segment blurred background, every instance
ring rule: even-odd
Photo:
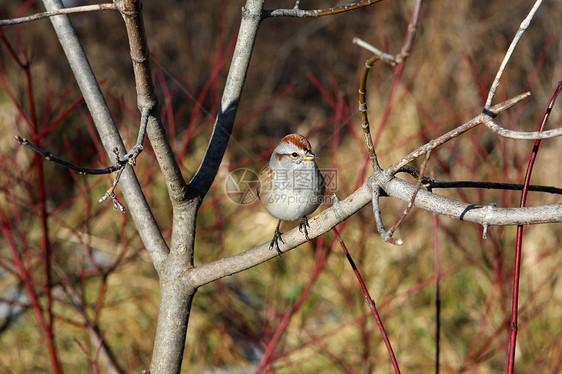
[[[40,159],[13,139],[19,134],[62,158],[83,166],[102,167],[110,165],[48,19],[0,29],[0,226],[0,369],[5,373],[53,372],[45,324],[53,326],[51,340],[61,366],[68,372],[104,372],[96,341],[89,338],[87,327],[95,326],[125,372],[140,372],[149,367],[159,302],[159,281],[129,216],[113,209],[110,202],[97,203],[112,181],[110,176],[82,176]],[[356,36],[390,53],[399,53],[415,1],[386,1],[348,13],[315,19],[274,18],[261,24],[231,141],[218,175],[201,208],[197,226],[196,265],[238,253],[271,239],[276,222],[258,203],[237,204],[224,192],[229,173],[243,167],[259,173],[281,137],[295,131],[310,138],[321,167],[336,170],[336,184],[330,190],[343,200],[369,177],[369,159],[362,138],[357,96],[360,74],[370,53],[351,43]],[[436,346],[436,251],[440,261],[441,331],[441,372],[489,373],[506,370],[515,241],[514,227],[491,227],[483,240],[481,227],[414,209],[395,233],[405,242],[399,247],[383,242],[376,230],[370,205],[337,227],[373,296],[403,372],[433,372]],[[393,371],[381,335],[335,236],[331,232],[258,267],[202,287],[196,295],[189,324],[183,372],[252,372],[270,345],[274,347],[267,364],[271,371],[282,373],[385,373]],[[385,168],[422,144],[479,115],[495,73],[518,27],[534,3],[527,1],[426,1],[414,48],[401,74],[380,62],[370,71],[367,96],[371,129],[381,165]],[[163,120],[185,177],[189,179],[198,168],[211,133],[234,46],[243,1],[144,1],[142,5]],[[560,281],[562,226],[558,223],[525,228],[520,289],[520,320],[516,361],[518,372],[558,373],[562,365],[562,285]],[[560,20],[562,1],[545,1],[517,47],[500,84],[495,103],[529,90],[533,95],[496,119],[501,126],[522,131],[536,131],[562,72],[562,44]],[[134,145],[139,120],[127,40],[120,14],[106,11],[70,16],[127,147]],[[481,126],[433,151],[426,173],[436,179],[522,183],[533,142],[500,138]],[[170,236],[172,213],[164,183],[148,142],[135,170],[166,239]],[[561,187],[560,138],[542,141],[531,183]],[[456,189],[435,192],[470,203],[518,207],[521,192]],[[0,20],[44,11],[34,0],[0,4]],[[381,207],[386,226],[392,226],[407,204],[383,197]],[[560,196],[530,192],[527,205],[560,204]],[[301,1],[304,10],[335,6],[336,1]],[[560,127],[562,116],[559,102],[553,111],[547,128]],[[266,1],[266,9],[293,8],[294,1]]]

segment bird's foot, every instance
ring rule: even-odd
[[[299,225],[299,231],[302,233],[304,233],[306,239],[309,240],[310,240],[309,235],[308,237],[308,232],[307,228],[310,227],[306,216],[303,216],[303,217]]]
[[[275,247],[279,255],[283,254],[282,253],[282,251],[280,250],[278,242],[280,241],[283,243],[285,243],[281,235],[282,233],[279,231],[280,221],[274,232],[274,235],[270,243],[269,247],[270,251],[275,245]]]

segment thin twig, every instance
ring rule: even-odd
[[[31,149],[37,153],[43,156],[46,160],[51,161],[81,174],[91,174],[98,175],[109,174],[114,172],[118,170],[122,167],[121,161],[118,159],[117,165],[113,165],[106,168],[100,169],[81,167],[65,161],[54,155],[50,152],[42,149],[29,142],[26,138],[16,135],[15,138],[20,144],[25,146]]]
[[[142,146],[145,135],[147,133],[165,181],[170,199],[173,204],[177,204],[185,198],[186,184],[161,121],[158,98],[155,92],[150,63],[150,54],[142,13],[141,0],[121,0],[118,5],[125,24],[129,45],[129,50],[132,63],[137,97],[137,105],[141,114],[141,120],[136,144],[129,154],[134,155],[130,162],[134,164],[136,155],[142,151]]]
[[[504,58],[489,92],[488,98],[482,114],[442,136],[419,148],[402,159],[387,169],[387,173],[394,174],[403,166],[425,153],[428,149],[437,147],[446,142],[480,124],[488,122],[500,113],[530,95],[530,92],[525,93],[492,107],[490,107],[492,101],[500,79],[504,69],[514,49],[523,33],[527,28],[536,11],[542,2],[538,0],[535,4],[526,18],[522,23]],[[552,136],[553,132],[550,132],[546,135]]]
[[[497,124],[493,121],[492,117],[486,116],[484,123],[491,131],[503,137],[521,140],[534,140],[551,138],[561,136],[562,134],[562,128],[559,128],[545,131],[527,132],[523,132],[510,130],[502,127]]]
[[[116,10],[117,8],[116,3],[105,3],[101,4],[97,4],[74,7],[68,8],[64,8],[53,11],[48,11],[40,13],[35,14],[28,16],[10,19],[0,20],[0,26],[14,25],[37,20],[44,18],[60,15],[67,14],[82,13],[87,12],[107,10]]]
[[[402,245],[403,243],[402,239],[392,237],[392,234],[386,231],[382,218],[380,207],[379,199],[381,195],[380,189],[375,185],[373,185],[372,200],[372,206],[375,223],[377,230],[381,236],[382,239],[386,242],[397,245]]]
[[[420,168],[418,179],[416,184],[416,188],[406,208],[395,224],[388,230],[388,235],[392,236],[395,231],[409,213],[414,205],[415,200],[418,193],[422,185],[423,180],[423,176],[431,154],[431,149],[426,154],[426,156]]]
[[[513,275],[512,304],[510,343],[508,365],[508,374],[514,373],[516,343],[518,328],[518,299],[519,293],[520,271],[522,249],[523,229],[523,225],[517,225],[515,260]],[[529,160],[524,182],[524,188],[521,197],[520,208],[526,207],[527,194],[532,172],[541,142],[541,139],[536,140],[531,154]],[[543,130],[549,118],[552,109],[562,87],[562,82],[559,82],[546,110],[539,128],[539,132]]]
[[[374,55],[366,61],[360,80],[359,91],[359,110],[361,114],[363,133],[374,173],[382,170],[378,162],[371,135],[367,112],[366,96],[367,90],[367,79],[369,71],[375,62],[380,59],[389,63],[394,66],[405,61],[409,55],[414,42],[417,28],[421,12],[421,8],[423,0],[416,1],[416,8],[408,26],[408,31],[404,40],[403,46],[400,53],[396,55],[391,55],[383,52],[358,38],[354,38],[353,42],[371,51]]]
[[[63,160],[54,155],[50,152],[42,149],[29,142],[28,140],[19,136],[15,136],[15,139],[23,145],[42,155],[46,160],[54,162],[69,169],[84,175],[88,174],[99,175],[108,174],[116,172],[114,180],[111,187],[106,192],[99,200],[100,203],[111,197],[115,209],[119,209],[123,213],[128,212],[124,205],[120,202],[115,193],[115,190],[120,180],[121,175],[128,163],[134,165],[136,159],[142,150],[142,145],[137,145],[126,155],[124,159],[120,159],[119,156],[118,148],[113,149],[116,157],[116,164],[109,167],[101,169],[88,168],[78,166]]]
[[[408,26],[408,32],[404,41],[400,54],[403,56],[402,59],[403,60],[408,57],[413,46],[417,32],[417,26],[419,22],[421,15],[421,9],[423,4],[423,0],[417,0],[413,15],[412,16]]]
[[[369,51],[382,60],[388,63],[392,66],[396,66],[398,64],[396,60],[396,55],[389,54],[382,51],[363,40],[357,37],[356,37],[351,41],[355,44]]]
[[[501,190],[514,190],[519,191],[523,190],[524,184],[518,184],[502,183],[488,182],[464,181],[457,181],[453,182],[428,180],[425,177],[423,183],[425,187],[433,189],[440,188],[479,188]],[[528,185],[528,191],[544,192],[554,194],[562,194],[562,188],[552,187],[554,186],[532,185]]]
[[[395,373],[400,373],[400,371],[396,357],[393,350],[389,339],[377,309],[374,301],[370,295],[368,290],[362,277],[345,244],[342,239],[336,227],[332,229],[337,237],[339,241],[340,245],[358,280],[366,300],[371,311],[375,319],[381,333],[389,354]]]
[[[418,25],[420,19],[423,0],[417,0],[416,5],[408,26],[408,31],[406,34],[400,53],[394,55],[386,53],[357,37],[353,39],[353,43],[371,52],[382,60],[388,63],[392,66],[395,66],[405,61],[410,54],[412,48],[414,43]]]
[[[507,64],[510,59],[513,52],[521,37],[528,27],[534,15],[540,6],[543,0],[537,0],[527,16],[522,22],[517,32],[508,49],[500,66],[491,87],[486,101],[485,108],[488,109],[491,107],[493,99],[503,73]]]
[[[445,143],[471,129],[485,122],[486,118],[489,114],[480,114],[464,124],[433,140],[420,147],[386,169],[386,172],[393,176],[397,172],[404,166],[418,157],[426,153],[429,149],[433,149]],[[517,103],[526,98],[531,94],[526,92],[496,105],[487,110],[495,116],[496,116]]]
[[[422,177],[422,183],[424,187],[431,191],[431,190],[439,188],[472,188],[506,190],[516,190],[518,191],[523,190],[524,184],[501,183],[480,181],[438,181],[426,176]],[[562,188],[550,186],[536,185],[528,185],[528,191],[544,192],[554,194],[562,194]],[[398,173],[402,172],[407,173],[417,179],[419,176],[419,171],[413,167],[408,165],[406,165],[398,171]]]
[[[439,216],[436,214],[432,214],[433,218],[434,248],[434,260],[435,282],[435,344],[435,374],[439,374],[440,366],[440,349],[441,311],[440,286],[440,264],[438,226],[439,228]]]
[[[115,177],[111,187],[106,191],[105,195],[101,197],[98,201],[101,203],[108,199],[110,197],[112,201],[114,206],[114,209],[119,209],[122,213],[126,213],[127,211],[125,207],[118,199],[115,193],[115,189],[120,180],[121,175],[124,170],[124,166],[122,168],[118,170]]]
[[[125,159],[133,166],[135,166],[137,158],[143,150],[143,146],[144,140],[146,136],[146,132],[148,123],[148,119],[151,111],[151,107],[143,107],[141,113],[141,118],[137,140],[135,146],[125,155]]]
[[[380,171],[381,168],[378,162],[370,131],[370,127],[368,119],[366,99],[366,84],[369,70],[379,58],[376,54],[374,56],[367,60],[364,67],[360,81],[360,84],[358,92],[359,107],[358,109],[361,114],[362,126],[364,137],[373,169],[373,171]]]
[[[344,5],[324,9],[312,10],[299,9],[300,1],[296,1],[295,7],[291,9],[285,9],[263,10],[262,14],[262,18],[277,17],[285,16],[302,18],[307,17],[316,17],[337,14],[361,8],[380,2],[382,0],[364,0],[356,2],[350,3]]]

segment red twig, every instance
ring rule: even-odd
[[[332,247],[331,243],[326,251],[322,251],[323,238],[321,235],[317,242],[316,258],[311,277],[297,300],[293,305],[285,314],[277,326],[273,335],[268,343],[265,351],[261,359],[256,368],[255,372],[258,373],[264,372],[267,366],[269,365],[273,355],[275,347],[281,336],[286,329],[291,320],[291,319],[304,303],[324,266]]]
[[[46,339],[46,343],[51,359],[54,373],[60,373],[61,371],[59,362],[56,353],[52,332],[52,321],[46,320],[43,311],[42,306],[38,297],[38,293],[32,285],[36,282],[26,268],[19,254],[12,236],[12,227],[7,218],[0,214],[0,229],[9,247],[13,257],[14,265],[17,269],[19,280],[25,289],[30,300],[31,308],[34,312],[36,316],[41,329],[44,334]]]
[[[519,290],[520,270],[522,247],[523,229],[523,225],[517,225],[515,260],[513,278],[512,305],[510,330],[510,340],[508,364],[508,368],[507,372],[510,374],[514,373],[515,359],[515,352],[518,327],[518,302]],[[539,138],[535,142],[530,156],[524,182],[524,186],[521,196],[520,208],[526,206],[526,201],[531,175],[541,141]],[[543,130],[556,100],[562,88],[562,80],[557,86],[546,110],[540,125],[539,132]]]
[[[337,237],[340,243],[342,250],[346,256],[358,280],[369,307],[373,315],[380,330],[385,344],[389,353],[392,364],[394,368],[395,373],[400,373],[400,371],[397,360],[394,353],[389,339],[381,319],[379,315],[374,301],[371,297],[361,275],[352,258],[336,227],[332,229]]]
[[[181,146],[179,148],[179,154],[175,157],[179,160],[184,158],[187,152],[189,144],[195,135],[193,131],[198,116],[201,111],[210,119],[214,121],[216,115],[213,115],[203,107],[204,100],[207,98],[214,85],[218,84],[219,75],[223,66],[228,60],[230,58],[235,46],[237,32],[236,32],[224,50],[220,51],[220,47],[225,46],[222,41],[218,41],[216,49],[220,54],[216,55],[211,63],[212,70],[201,90],[198,97],[196,98],[190,94],[187,90],[183,91],[188,95],[193,107],[193,111],[190,117],[187,127],[187,131]],[[218,98],[211,98],[211,100],[218,100]],[[161,66],[158,67],[163,69]]]
[[[100,348],[101,348],[102,344],[103,341],[100,341],[98,346],[96,350],[96,354],[94,358],[92,356],[87,348],[82,345],[78,339],[74,339],[74,341],[85,355],[91,364],[95,374],[99,374],[99,367],[97,362]]]
[[[52,305],[53,304],[50,260],[51,254],[51,244],[49,239],[48,214],[46,204],[47,199],[45,181],[43,172],[42,161],[36,152],[34,162],[37,174],[37,186],[39,202],[39,212],[41,231],[41,246],[43,253],[43,262],[45,277],[45,284],[41,286],[41,291],[45,293],[46,297],[46,314],[45,323],[42,327],[46,338],[46,343],[53,367],[54,373],[60,373],[61,370],[54,341],[54,321]],[[40,133],[38,120],[35,107],[35,102],[33,92],[30,66],[27,62],[23,67],[23,71],[26,79],[26,86],[28,97],[28,102],[32,127],[32,136],[39,145],[42,138]],[[43,307],[36,305],[41,309]],[[40,309],[38,313],[42,313]]]
[[[435,319],[436,323],[435,330],[435,373],[438,374],[440,367],[440,314],[441,310],[440,289],[440,283],[439,240],[438,232],[439,224],[439,218],[437,214],[433,214],[434,240],[434,249],[435,283],[435,308],[436,314]]]

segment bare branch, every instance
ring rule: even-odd
[[[409,55],[414,43],[417,30],[417,26],[419,22],[421,15],[421,11],[423,0],[417,0],[413,15],[412,16],[408,26],[408,32],[405,39],[401,50],[400,55],[403,55],[402,60],[406,58]]]
[[[112,201],[114,205],[114,209],[119,209],[122,213],[126,213],[126,209],[124,205],[119,201],[115,193],[115,189],[119,181],[125,166],[125,165],[120,169],[118,170],[115,177],[111,187],[108,189],[103,197],[99,199],[100,204],[109,198],[111,198]]]
[[[376,154],[370,131],[370,125],[368,119],[366,99],[367,88],[367,80],[368,74],[374,63],[380,59],[389,63],[393,66],[405,61],[410,52],[414,42],[417,28],[421,12],[422,0],[417,0],[416,7],[408,26],[408,30],[401,52],[395,56],[382,52],[366,43],[358,38],[354,38],[353,42],[365,47],[370,47],[374,55],[366,61],[361,77],[359,87],[359,111],[361,114],[364,137],[373,169],[375,172],[381,170]]]
[[[261,13],[263,18],[276,17],[280,17],[284,16],[301,18],[308,17],[316,17],[337,14],[361,8],[380,2],[382,0],[363,0],[360,1],[326,9],[312,10],[304,10],[299,8],[300,1],[297,1],[294,8],[290,9],[285,9],[265,10]]]
[[[381,236],[381,238],[385,241],[399,246],[403,244],[402,239],[398,238],[393,238],[391,233],[386,230],[384,224],[382,220],[382,216],[380,206],[380,195],[381,195],[379,187],[374,185],[373,189],[372,202],[373,214],[375,219],[375,223],[377,230]]]
[[[219,110],[214,126],[212,135],[203,160],[197,172],[189,184],[190,194],[202,199],[210,187],[217,173],[231,135],[249,63],[261,18],[263,1],[257,0],[248,0],[243,10],[242,19],[230,68],[223,93]]]
[[[438,214],[482,225],[494,226],[499,225],[522,225],[534,224],[558,222],[562,222],[562,204],[547,205],[525,208],[499,208],[495,207],[486,209],[482,206],[458,201],[444,197],[440,195],[423,190],[419,190],[415,203],[416,207]],[[415,186],[398,178],[394,178],[389,182],[384,184],[382,187],[389,196],[397,198],[408,202],[415,190]]]
[[[499,135],[508,138],[522,140],[531,140],[546,139],[561,136],[562,134],[562,128],[559,128],[545,131],[525,132],[515,131],[504,128],[496,124],[490,116],[486,116],[484,119],[484,123],[490,130]]]
[[[479,188],[499,190],[514,190],[519,191],[523,190],[524,185],[522,184],[499,183],[489,182],[467,181],[435,181],[428,178],[424,177],[423,182],[424,186],[430,189],[447,188]],[[553,186],[529,185],[528,188],[529,191],[544,192],[554,194],[562,194],[562,188],[558,188]]]
[[[363,40],[357,37],[356,37],[351,41],[355,44],[369,51],[382,60],[388,63],[393,66],[395,66],[399,63],[396,60],[396,55],[389,54],[382,51]]]
[[[414,202],[419,191],[422,185],[423,178],[425,170],[429,161],[431,154],[431,148],[426,154],[426,156],[421,166],[419,171],[418,180],[416,184],[416,189],[413,194],[407,206],[400,217],[394,225],[389,229],[388,233],[391,237],[395,231],[412,209]]]
[[[359,107],[358,109],[361,114],[363,134],[371,162],[371,165],[374,171],[379,171],[381,168],[378,162],[372,139],[368,117],[366,99],[366,94],[367,90],[366,87],[368,74],[373,65],[379,58],[377,54],[366,61],[360,81],[359,90],[358,89],[359,95],[358,99],[359,101]]]
[[[405,61],[409,55],[413,46],[421,13],[421,8],[423,4],[423,0],[417,0],[413,15],[408,25],[408,31],[404,40],[400,53],[393,55],[384,52],[357,37],[353,39],[353,43],[371,52],[376,56],[378,56],[381,60],[386,62],[393,66],[395,66]]]
[[[25,146],[31,149],[37,153],[43,156],[46,160],[51,161],[81,174],[91,174],[96,175],[109,174],[118,170],[119,166],[112,165],[112,166],[106,168],[100,169],[81,167],[68,162],[59,158],[48,151],[44,150],[29,142],[26,138],[16,135],[15,138],[20,144]]]
[[[108,10],[116,10],[117,8],[116,3],[105,3],[101,4],[97,4],[74,7],[68,8],[64,8],[52,11],[43,12],[28,16],[4,20],[0,20],[0,26],[14,25],[37,20],[58,15],[80,13],[97,11]]]
[[[154,91],[148,47],[142,17],[140,1],[126,0],[118,3],[124,20],[129,40],[131,58],[133,65],[137,96],[137,104],[142,116],[138,137],[133,152],[141,152],[145,131],[147,131],[154,151],[163,174],[172,203],[177,203],[185,199],[186,185],[177,162],[173,153],[164,128],[161,123],[158,105],[158,99]]]
[[[50,18],[70,65],[93,119],[98,132],[106,150],[110,156],[116,147],[121,155],[126,153],[123,143],[89,63],[71,23],[66,15],[61,15]],[[133,168],[125,168],[120,182],[129,210],[137,228],[139,234],[151,257],[155,267],[159,267],[168,251],[168,246],[164,240],[150,209],[134,172]],[[60,0],[42,0],[49,12],[63,8]]]
[[[507,64],[510,59],[513,52],[521,37],[528,27],[534,15],[540,6],[543,0],[537,0],[527,16],[522,22],[517,32],[508,49],[500,66],[491,87],[486,101],[485,108],[490,108],[492,104],[493,99],[503,73]]]
[[[562,204],[547,205],[522,208],[499,208],[490,205],[484,206],[466,203],[423,190],[419,190],[416,186],[399,178],[389,176],[384,172],[379,172],[370,177],[361,187],[344,200],[338,202],[315,217],[309,220],[310,227],[308,232],[311,239],[320,236],[361,209],[372,200],[373,188],[378,187],[385,191],[387,195],[408,202],[412,199],[413,194],[418,190],[414,204],[418,208],[441,215],[456,219],[479,224],[485,227],[500,225],[522,225],[562,222]],[[260,264],[277,256],[277,252],[269,250],[269,241],[253,248],[233,256],[227,257],[189,270],[186,276],[187,287],[198,287],[226,276],[234,274]],[[285,243],[280,245],[282,251],[285,252],[306,242],[304,235],[296,228],[283,234]]]
[[[119,182],[123,171],[127,164],[134,166],[137,158],[143,149],[142,145],[147,127],[148,117],[150,109],[145,107],[142,112],[139,134],[137,144],[121,160],[119,156],[119,151],[117,147],[112,151],[116,157],[115,165],[102,169],[87,168],[78,166],[63,160],[54,155],[50,152],[42,149],[29,142],[28,140],[19,136],[15,137],[21,144],[44,156],[46,160],[52,161],[71,170],[84,174],[92,174],[97,175],[117,172],[111,187],[106,192],[98,201],[101,203],[111,197],[115,209],[119,209],[123,213],[127,212],[125,206],[120,202],[115,193],[115,190]]]
[[[126,160],[120,160],[118,154],[118,148],[113,149],[116,156],[116,165],[111,166],[103,169],[97,169],[81,167],[63,160],[54,155],[50,152],[38,147],[31,143],[26,139],[19,136],[15,136],[16,140],[21,144],[31,149],[37,153],[45,157],[46,160],[54,162],[69,169],[80,173],[81,174],[87,174],[98,175],[109,174],[113,172],[117,172],[111,187],[108,189],[103,197],[99,199],[100,203],[110,198],[112,199],[115,209],[119,209],[122,213],[126,213],[126,208],[118,199],[115,193],[115,189],[120,179],[122,173],[127,164],[127,160],[130,161],[135,159],[131,156],[136,152],[132,152]]]
[[[422,185],[430,191],[437,188],[478,188],[504,190],[523,190],[524,185],[522,184],[503,183],[479,181],[440,181],[424,176],[422,179]],[[562,188],[552,187],[554,186],[533,185],[529,185],[527,190],[531,191],[544,192],[554,194],[562,194]],[[413,167],[406,165],[397,172],[403,172],[409,174],[415,178],[419,178],[419,171]]]
[[[424,154],[429,150],[437,147],[473,128],[485,122],[486,119],[491,115],[482,113],[471,120],[443,135],[438,138],[431,141],[420,147],[386,169],[389,174],[394,174],[400,170],[404,166],[418,157]],[[488,110],[493,116],[497,115],[526,98],[531,94],[527,92],[498,104]]]
[[[143,150],[143,145],[146,134],[148,123],[149,117],[151,110],[148,106],[141,109],[141,119],[139,128],[139,132],[137,137],[137,141],[135,145],[127,154],[125,157],[132,166],[136,166],[136,160],[137,158]]]

